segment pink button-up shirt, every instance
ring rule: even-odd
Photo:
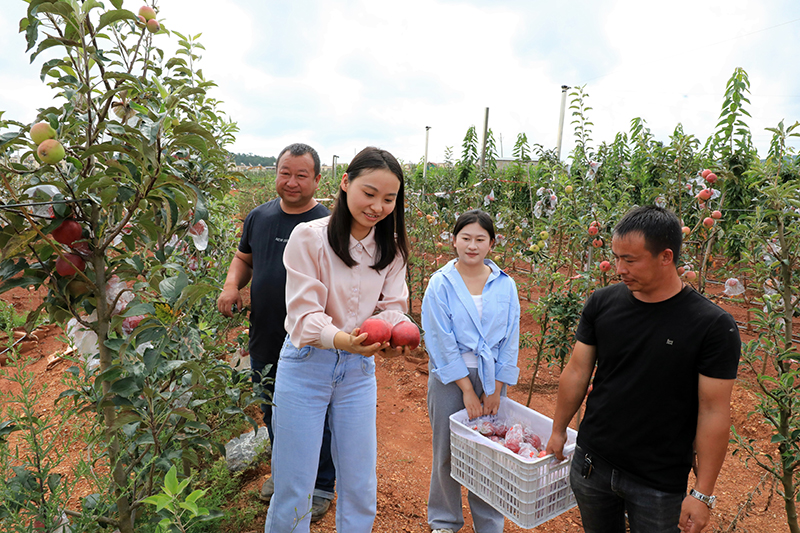
[[[299,347],[307,345],[327,349],[333,348],[333,338],[338,331],[350,332],[378,309],[382,311],[380,317],[393,325],[408,318],[403,314],[407,312],[408,289],[405,280],[406,266],[400,253],[384,270],[378,271],[371,268],[375,261],[377,250],[373,229],[361,242],[350,236],[350,255],[358,264],[350,268],[334,253],[327,239],[327,230],[330,216],[295,226],[286,246],[283,258],[287,273],[286,284],[286,299],[287,313],[285,328],[293,345]]]

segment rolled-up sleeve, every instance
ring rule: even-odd
[[[308,345],[323,348],[333,348],[333,336],[339,331],[332,323],[333,319],[325,311],[328,294],[328,289],[322,281],[319,271],[324,251],[319,235],[304,224],[300,224],[293,231],[286,246],[284,254],[284,263],[287,272],[286,285],[286,300],[287,314],[285,326],[293,345],[297,347]]]
[[[443,275],[433,275],[423,297],[421,316],[426,349],[432,362],[432,372],[444,385],[467,376],[469,372],[461,354],[453,327],[453,322],[450,310],[450,305],[447,299],[446,281]]]

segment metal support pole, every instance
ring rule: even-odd
[[[487,139],[488,130],[489,106],[485,108],[485,117],[483,133],[483,138],[480,165],[482,169],[485,168]]]
[[[336,178],[336,173],[337,161],[338,157],[337,155],[333,155],[332,160],[332,182],[336,183],[335,182]]]
[[[561,86],[562,91],[562,95],[561,104],[559,124],[558,128],[557,145],[556,147],[557,157],[560,160],[562,141],[564,121],[566,102],[567,91],[571,88],[565,84]]]
[[[425,195],[425,190],[427,174],[428,160],[428,149],[429,135],[430,125],[425,127],[426,132],[425,147],[424,158],[423,175],[422,194]]]

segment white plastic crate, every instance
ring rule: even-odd
[[[558,463],[551,454],[542,458],[526,459],[470,429],[469,418],[465,409],[450,416],[451,442],[451,476],[519,526],[525,528],[533,528],[576,506],[575,498],[569,484],[570,460],[574,452],[577,432],[568,427],[567,434],[568,439],[564,449],[565,460]],[[546,444],[552,431],[552,420],[541,414],[503,396],[497,416],[482,417],[477,420],[500,420],[512,423],[522,423],[542,438],[542,443]]]

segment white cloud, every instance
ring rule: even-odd
[[[482,131],[484,108],[490,107],[489,125],[507,157],[518,133],[525,132],[531,142],[555,147],[562,85],[586,85],[595,142],[611,141],[618,131],[628,131],[631,118],[643,117],[657,138],[665,141],[678,123],[703,141],[714,131],[727,80],[737,65],[746,69],[752,85],[750,126],[762,154],[770,137],[762,131],[783,118],[792,123],[800,117],[800,73],[793,67],[800,38],[800,6],[791,0],[757,3],[747,0],[676,0],[666,5],[629,0],[554,3],[502,0],[490,3],[466,0],[411,0],[400,2],[298,0],[294,2],[262,2],[254,0],[159,0],[159,16],[167,28],[200,37],[205,48],[199,65],[206,77],[219,83],[212,96],[224,101],[222,108],[241,127],[233,151],[273,155],[289,142],[304,141],[317,147],[324,161],[336,153],[345,161],[366,144],[378,144],[405,160],[418,161],[424,152],[425,126],[431,126],[429,158],[442,161],[446,145],[460,155],[462,138],[470,124]],[[0,61],[0,109],[8,110],[5,117],[31,121],[50,94],[38,80],[40,59],[28,66],[23,35],[17,34],[17,20],[25,14],[25,3],[14,0],[15,7],[0,12],[0,43],[5,55]],[[562,156],[566,156],[574,145],[567,115]],[[174,52],[177,40],[158,35],[156,43]],[[136,10],[141,3],[125,0],[125,8]]]

